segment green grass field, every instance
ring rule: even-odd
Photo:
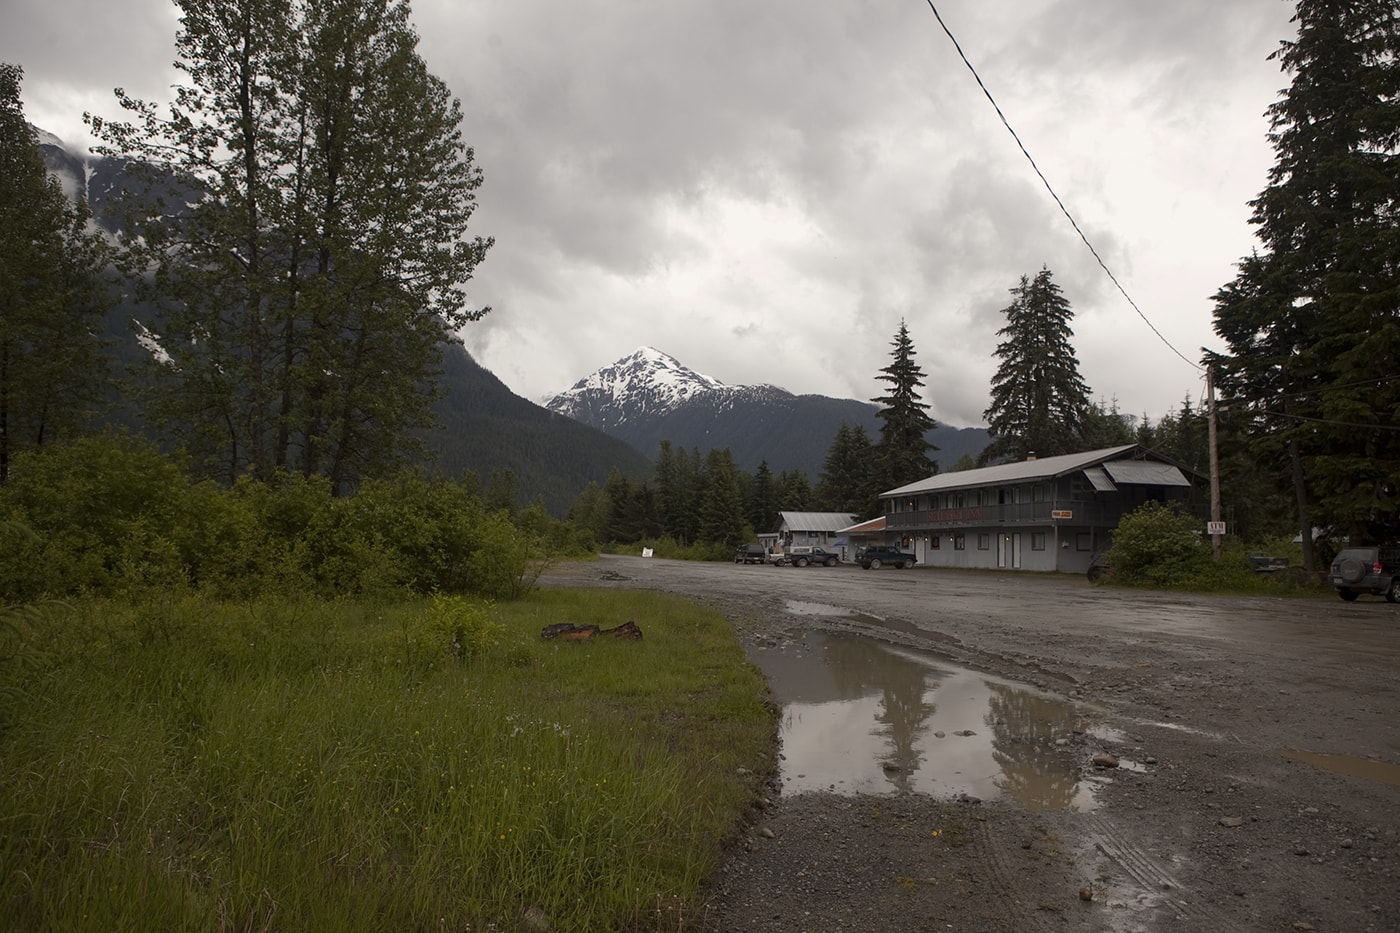
[[[7,930],[515,930],[546,917],[552,930],[681,930],[697,917],[701,887],[772,767],[773,714],[764,706],[764,684],[720,616],[676,598],[637,592],[543,591],[502,606],[445,599],[392,604],[269,601],[234,604],[175,598],[134,604],[88,601],[4,610],[0,617],[0,881]],[[549,642],[539,638],[543,626],[563,621],[611,626],[630,620],[642,627],[642,641]]]

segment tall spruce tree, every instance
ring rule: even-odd
[[[1018,286],[1010,290],[1014,300],[1003,312],[1007,322],[997,333],[1003,339],[994,353],[1000,361],[991,384],[991,404],[984,414],[992,440],[980,455],[979,462],[1022,461],[1032,454],[1043,457],[1071,453],[1080,448],[1090,412],[1089,390],[1079,373],[1079,364],[1070,341],[1072,309],[1046,267],[1033,280],[1023,275]]]
[[[229,479],[248,470],[262,477],[281,467],[330,477],[338,489],[391,468],[422,448],[420,430],[433,423],[430,407],[443,344],[485,311],[466,308],[462,290],[491,241],[465,237],[481,176],[460,136],[461,108],[418,55],[406,0],[176,0],[181,16],[176,62],[186,78],[168,112],[118,92],[121,105],[136,116],[127,124],[89,117],[108,154],[132,158],[175,186],[162,201],[146,192],[132,202],[125,242],[136,278],[162,309],[154,329],[165,355],[161,411],[171,429],[212,469]]]
[[[1216,366],[1224,403],[1236,422],[1246,424],[1255,460],[1278,464],[1272,479],[1293,496],[1295,525],[1303,535],[1305,564],[1312,568],[1312,527],[1322,525],[1357,542],[1400,535],[1400,433],[1395,427],[1400,406],[1400,133],[1400,69],[1400,9],[1393,0],[1298,0],[1294,19],[1299,33],[1274,53],[1292,82],[1268,113],[1276,161],[1264,190],[1250,203],[1262,250],[1241,260],[1237,276],[1215,295],[1215,330],[1227,344],[1227,352],[1207,360]]]
[[[749,523],[757,533],[768,533],[776,530],[778,526],[777,490],[771,469],[766,460],[761,461],[753,477],[746,512]]]
[[[879,491],[872,487],[872,443],[863,425],[852,427],[842,421],[827,452],[815,494],[819,508],[833,512],[848,512],[860,515],[870,514],[875,507]]]
[[[87,204],[70,200],[46,170],[36,135],[25,119],[21,98],[22,68],[0,62],[0,482],[6,481],[14,453],[61,440],[79,430],[107,388],[108,366],[99,334],[108,299],[101,275],[104,251],[100,238],[87,231]]]
[[[743,543],[745,520],[736,467],[729,448],[712,448],[706,455],[702,495],[700,505],[700,540],[735,547]]]
[[[776,483],[776,508],[777,512],[788,511],[807,511],[811,509],[813,497],[808,477],[804,471],[795,469],[783,471],[778,475]]]
[[[938,424],[928,413],[929,406],[923,402],[919,391],[924,385],[924,373],[915,360],[916,352],[905,322],[901,320],[899,328],[892,341],[891,361],[876,379],[888,384],[888,394],[871,400],[881,406],[876,415],[882,422],[879,441],[875,454],[881,491],[907,484],[937,473],[937,463],[928,454],[937,449],[926,437]]]

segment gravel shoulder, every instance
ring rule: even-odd
[[[1400,929],[1400,610],[1387,604],[1175,596],[1100,588],[1064,578],[919,570],[872,575],[853,568],[786,570],[607,557],[595,564],[569,564],[551,571],[542,584],[639,587],[682,593],[723,613],[747,645],[795,623],[783,606],[793,599],[819,599],[868,614],[876,637],[910,639],[965,666],[1060,693],[1114,725],[1103,734],[1076,736],[1071,751],[1101,783],[1093,812],[1028,812],[1004,801],[905,795],[783,794],[776,781],[709,887],[700,928],[711,931],[1006,931],[1309,930],[1388,931]],[[1093,757],[1107,753],[1145,765],[1130,771],[1095,768]],[[805,617],[803,625],[843,624]],[[907,623],[882,631],[879,620]]]

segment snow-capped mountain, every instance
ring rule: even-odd
[[[693,399],[710,392],[723,392],[730,388],[718,380],[688,368],[666,353],[651,347],[641,347],[628,356],[598,370],[546,401],[545,408],[605,430],[632,420],[661,417]]]
[[[773,472],[804,470],[814,482],[820,473],[827,452],[841,424],[864,428],[873,440],[878,440],[880,424],[874,403],[812,395],[796,395],[773,385],[732,386],[695,371],[655,348],[643,347],[588,376],[544,403],[547,408],[624,440],[646,456],[655,457],[663,439],[679,450],[728,448],[740,469],[753,470],[765,461]],[[966,452],[978,453],[987,442],[985,430],[938,427],[929,437],[940,449],[936,458],[950,463]]]

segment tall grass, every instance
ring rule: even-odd
[[[532,910],[557,930],[683,929],[695,914],[700,887],[768,769],[772,721],[763,704],[762,681],[717,615],[674,598],[647,593],[549,590],[507,606],[471,605],[467,621],[490,614],[491,643],[474,653],[451,652],[442,637],[442,608],[427,601],[389,605],[281,601],[229,604],[186,598],[136,604],[94,601],[10,611],[0,650],[0,781],[0,910],[16,930],[512,930]],[[643,641],[544,642],[542,627],[558,620],[609,627],[631,619],[645,632]]]

